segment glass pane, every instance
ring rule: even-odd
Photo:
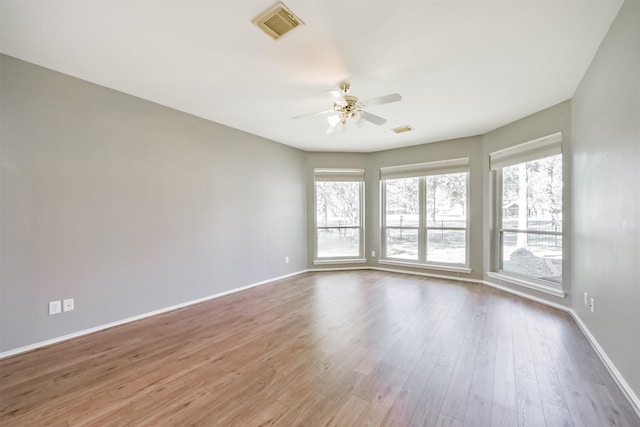
[[[419,178],[404,178],[385,181],[385,201],[386,205],[385,209],[386,215],[385,221],[387,226],[419,227]]]
[[[316,182],[316,191],[317,227],[348,226],[360,226],[360,182]]]
[[[359,228],[345,229],[332,228],[330,229],[321,229],[317,230],[318,258],[349,257],[360,257]]]
[[[556,155],[503,168],[502,173],[502,228],[524,230],[534,230],[562,232],[562,155]]]
[[[432,227],[455,227],[466,228],[467,173],[455,173],[430,176],[426,177],[427,226]]]
[[[466,264],[466,230],[427,230],[427,262],[447,263],[456,264]]]
[[[502,268],[504,271],[562,284],[562,236],[532,234],[528,233],[502,232]]]
[[[418,260],[418,229],[386,229],[386,258],[395,258],[409,260]]]

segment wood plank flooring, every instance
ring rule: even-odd
[[[481,285],[365,270],[354,272],[309,273],[100,332],[0,361],[0,425],[6,426],[345,426],[640,426],[640,420],[573,320],[565,313]]]

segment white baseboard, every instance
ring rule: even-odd
[[[407,274],[451,280],[476,283],[483,283],[481,280],[455,276],[418,271],[410,271],[383,267],[369,266],[361,266],[359,267],[333,267],[309,269],[308,272],[316,272],[339,271],[372,270],[390,272],[394,273]]]
[[[302,270],[296,272],[243,286],[219,293],[200,298],[149,312],[101,325],[62,336],[13,349],[0,353],[0,359],[6,358],[12,356],[68,340],[110,328],[139,320],[171,311],[217,298],[280,280],[307,272],[309,270]]]
[[[609,357],[578,314],[572,309],[570,312],[573,318],[594,349],[597,354],[619,387],[626,396],[637,415],[640,417],[640,399],[638,395],[636,395]]]
[[[336,267],[316,268],[312,268],[305,271],[310,272],[319,272],[340,271],[350,271],[365,270],[369,270],[372,268],[370,267],[364,266],[361,266],[357,267]]]
[[[573,311],[570,307],[560,304],[523,292],[504,286],[491,282],[483,280],[482,283],[488,286],[519,296],[523,298],[549,306],[565,312],[570,313]]]
[[[464,277],[452,276],[444,274],[440,274],[427,272],[402,270],[384,267],[373,267],[370,269],[381,271],[397,273],[417,275],[420,276],[437,278],[451,280],[466,282],[475,283],[482,283],[482,281],[475,279]]]

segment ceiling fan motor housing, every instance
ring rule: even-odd
[[[359,102],[357,97],[353,96],[344,96],[344,99],[347,103],[343,105],[334,102],[334,109],[340,113],[344,119],[348,118],[352,118],[355,112],[359,110],[364,106]]]

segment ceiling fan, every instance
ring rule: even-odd
[[[401,101],[402,98],[400,94],[396,93],[370,99],[365,101],[361,101],[355,96],[349,95],[351,85],[346,82],[340,83],[340,90],[329,91],[333,99],[333,108],[329,110],[291,117],[293,119],[323,115],[328,115],[329,127],[325,133],[332,133],[336,131],[338,127],[343,128],[347,121],[352,120],[359,126],[362,120],[364,120],[379,126],[385,123],[387,119],[363,110],[363,109],[371,106]]]

